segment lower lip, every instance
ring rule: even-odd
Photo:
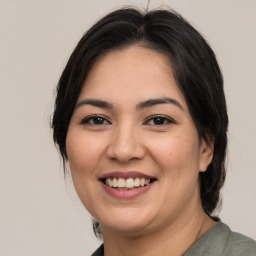
[[[155,182],[152,183],[146,186],[142,187],[135,188],[130,190],[119,190],[112,187],[105,185],[107,184],[102,183],[104,190],[110,195],[115,198],[120,199],[132,199],[137,197],[146,192],[150,189],[151,189],[153,185]]]

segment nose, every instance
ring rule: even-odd
[[[141,134],[131,125],[130,126],[126,125],[125,127],[120,127],[114,130],[112,135],[111,136],[110,142],[107,149],[107,157],[113,160],[117,160],[118,162],[127,163],[135,159],[141,159],[144,157],[145,153],[145,148],[143,147],[142,138]]]

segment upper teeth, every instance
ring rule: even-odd
[[[130,178],[126,179],[122,178],[107,178],[106,180],[106,184],[109,186],[116,188],[132,188],[142,186],[149,185],[150,181],[150,179],[140,178],[134,178],[136,179]]]

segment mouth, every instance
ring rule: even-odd
[[[100,179],[104,184],[117,190],[132,190],[147,186],[151,184],[157,180],[154,178],[134,177],[136,178],[131,177],[127,178],[109,177],[107,178]]]
[[[102,183],[104,191],[112,197],[121,200],[128,200],[128,199],[132,200],[139,197],[143,194],[147,193],[147,191],[152,190],[154,186],[154,183],[158,180],[154,177],[138,172],[131,171],[133,172],[114,172],[105,174],[101,176],[98,180]]]
[[[131,190],[140,189],[148,186],[158,180],[154,177],[143,174],[139,172],[135,172],[133,171],[131,172],[114,172],[106,174],[100,177],[99,178],[99,182],[100,181],[105,185],[116,190]]]

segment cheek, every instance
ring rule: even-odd
[[[199,157],[198,150],[199,152],[198,146],[197,137],[190,136],[184,137],[184,135],[180,136],[179,135],[175,136],[167,136],[162,138],[156,142],[152,143],[151,150],[152,155],[159,164],[165,170],[175,171],[177,167],[179,172],[187,170],[194,168],[198,169],[198,155]]]
[[[156,143],[154,143],[154,155],[152,154],[156,163],[157,163],[161,172],[162,179],[161,177],[162,186],[163,198],[168,201],[172,201],[173,205],[169,207],[175,206],[178,210],[178,205],[182,205],[185,201],[190,199],[192,195],[193,195],[198,183],[198,175],[199,171],[198,162],[198,142],[197,137],[189,136],[184,136],[184,134],[175,136],[167,136],[164,140],[164,138]]]
[[[73,173],[78,173],[81,175],[87,175],[93,170],[104,150],[103,143],[95,138],[87,135],[82,132],[76,132],[72,130],[68,132],[66,142],[67,152],[69,163],[71,170],[73,176]]]
[[[95,198],[97,198],[98,194],[97,190],[95,190],[96,185],[98,181],[96,177],[96,172],[100,157],[101,157],[103,149],[103,145],[98,140],[91,136],[86,135],[83,131],[70,130],[67,135],[66,144],[69,164],[72,178],[75,189],[80,199],[87,210],[94,216],[95,214],[93,210],[95,207],[94,205],[96,201]]]

